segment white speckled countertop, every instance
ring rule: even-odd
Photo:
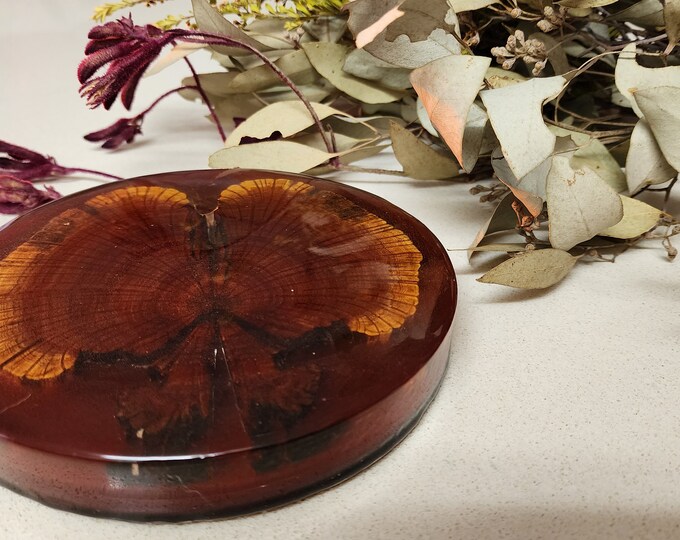
[[[452,252],[460,289],[450,366],[441,391],[419,425],[407,439],[377,464],[344,484],[289,507],[249,517],[188,524],[139,524],[85,517],[49,508],[0,488],[0,538],[70,539],[175,538],[301,539],[306,538],[470,538],[680,538],[680,262],[669,264],[661,247],[651,244],[622,255],[616,263],[581,264],[560,286],[548,292],[523,292],[474,282],[485,267],[469,267],[464,252]],[[143,142],[118,154],[102,151],[80,139],[83,133],[101,128],[124,114],[117,104],[114,112],[88,111],[78,95],[75,71],[85,43],[93,1],[35,0],[31,2],[2,2],[3,29],[0,33],[0,138],[54,155],[63,164],[102,169],[126,177],[170,170],[205,168],[207,155],[220,144],[199,106],[175,97],[166,102],[145,122]],[[469,186],[383,177],[359,178],[355,175],[337,178],[387,198],[427,224],[448,248],[466,248],[490,211],[467,192]],[[140,108],[185,74],[180,64],[142,82],[136,101]],[[57,187],[68,193],[94,184],[89,180],[59,182]],[[158,7],[156,11],[184,12],[184,1]],[[390,156],[379,156],[371,165],[392,165]],[[674,194],[673,208],[680,211],[679,194]]]

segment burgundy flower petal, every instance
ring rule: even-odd
[[[103,48],[89,55],[79,64],[78,71],[78,78],[79,82],[83,83],[89,79],[99,69],[106,64],[111,62],[118,58],[126,56],[135,50],[134,44],[126,43],[118,43],[111,47]]]
[[[0,174],[6,174],[24,180],[34,180],[51,176],[53,173],[61,169],[55,162],[53,158],[38,153],[20,146],[14,145],[5,141],[0,141],[0,153],[6,154],[6,157],[0,157]]]
[[[116,135],[119,133],[129,125],[130,119],[125,118],[121,118],[111,125],[98,131],[92,132],[85,135],[84,139],[91,142],[96,142],[101,141]]]
[[[48,187],[44,190],[39,189],[29,182],[9,175],[0,175],[0,213],[9,214],[17,214],[36,207],[47,202],[60,198],[60,194],[50,187]]]
[[[31,150],[0,140],[0,152],[3,152],[9,155],[10,157],[21,160],[45,160],[46,158],[40,154]]]
[[[121,91],[121,100],[125,108],[129,110],[131,107],[135,92],[142,76],[148,67],[152,60],[150,59],[142,65],[141,63],[129,77],[127,81],[124,85]]]
[[[86,57],[80,64],[78,70],[78,78],[82,85],[80,91],[82,96],[86,98],[90,107],[104,106],[108,110],[119,95],[124,106],[129,109],[132,103],[135,91],[144,72],[165,46],[178,37],[178,32],[165,32],[151,25],[138,26],[128,17],[93,28],[89,34],[90,40],[85,49]],[[95,77],[96,72],[108,65],[105,74]]]
[[[130,143],[137,134],[141,134],[141,123],[144,118],[123,118],[118,120],[113,124],[101,130],[87,134],[83,137],[90,142],[99,142],[104,141],[101,148],[112,149],[116,148],[125,142]]]

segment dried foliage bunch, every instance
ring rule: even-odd
[[[125,118],[85,138],[115,149],[139,136],[144,118],[160,100],[173,93],[204,102],[225,145],[210,155],[209,165],[216,168],[253,167],[319,174],[336,170],[371,170],[427,180],[477,180],[471,191],[495,209],[471,245],[469,255],[482,251],[507,252],[508,257],[479,280],[524,288],[546,288],[560,281],[580,259],[609,260],[641,239],[659,238],[671,259],[677,254],[670,239],[680,232],[680,225],[670,214],[635,198],[645,190],[665,191],[666,202],[680,170],[680,57],[676,45],[680,36],[680,0],[526,0],[266,0],[193,0],[192,13],[168,16],[154,26],[136,26],[129,17],[94,27],[78,74],[89,105],[109,107],[119,97],[128,109],[142,75],[155,72],[176,61],[185,61],[192,74],[133,118]],[[376,154],[391,145],[403,171],[363,169],[351,163]],[[187,57],[200,48],[211,48],[216,71],[198,75]],[[157,1],[124,0],[98,7],[94,16],[100,23],[120,10]]]

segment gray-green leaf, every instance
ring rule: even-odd
[[[499,264],[481,277],[477,281],[484,283],[491,283],[524,289],[543,289],[551,286],[561,281],[571,270],[579,258],[571,256],[568,252],[558,249],[541,249],[527,251]]]

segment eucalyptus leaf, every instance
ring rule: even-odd
[[[262,101],[258,99],[252,94],[243,94],[241,95],[231,95],[225,98],[211,98],[216,114],[223,126],[229,129],[235,127],[235,118],[241,118],[248,117],[265,106]],[[212,122],[212,117],[208,117]]]
[[[527,80],[527,78],[518,73],[501,69],[494,66],[489,66],[485,75],[485,81],[490,89],[502,88],[503,87],[513,85]]]
[[[543,104],[559,95],[567,81],[561,76],[554,77],[536,78],[513,85],[495,89],[482,91],[480,95],[487,110],[491,124],[500,143],[503,154],[515,176],[520,179],[537,167],[553,153],[556,137],[545,125],[542,114]]]
[[[441,137],[432,123],[429,117],[426,108],[419,96],[416,103],[416,110],[419,122],[426,131],[431,135],[435,137]]]
[[[574,169],[571,164],[570,155],[554,155],[547,181],[546,192],[549,217],[549,236],[552,247],[567,250],[580,243],[591,238],[620,221],[623,216],[623,207],[619,195],[594,172],[588,168]]]
[[[275,86],[280,86],[284,84],[269,66],[261,65],[236,74],[231,80],[228,89],[229,93],[244,93],[257,92]],[[297,85],[312,84],[319,78],[303,50],[296,50],[281,57],[275,63],[279,69]]]
[[[417,68],[439,58],[453,54],[459,54],[461,50],[460,45],[452,34],[457,31],[457,17],[445,0],[355,0],[345,5],[349,13],[348,26],[357,41],[357,47],[363,47],[371,54],[395,66],[405,68]],[[380,30],[376,35],[375,30]]]
[[[648,89],[659,87],[673,87],[680,88],[680,66],[673,66],[654,68],[649,68],[639,65],[636,59],[636,45],[632,42],[624,48],[619,56],[616,66],[615,75],[615,83],[622,95],[627,98],[628,103],[639,117],[643,116],[638,103],[633,97],[633,93]]]
[[[288,139],[294,142],[324,151],[328,151],[324,141],[317,129],[311,132],[306,132],[298,134]],[[336,148],[339,153],[349,150],[362,143],[368,142],[372,139],[358,140],[348,136],[334,132],[334,140]]]
[[[636,103],[644,115],[666,160],[676,171],[680,171],[680,110],[678,106],[680,102],[680,87],[665,87],[664,86],[637,90],[634,95]],[[680,70],[680,66],[676,67]]]
[[[614,238],[625,239],[635,238],[647,232],[657,225],[663,214],[660,210],[644,202],[625,196],[620,196],[623,207],[623,218],[616,224],[600,232],[600,235]]]
[[[568,252],[558,249],[537,249],[524,252],[511,258],[492,269],[477,280],[483,283],[491,283],[524,289],[544,289],[556,284],[566,277],[579,258],[571,256]]]
[[[405,13],[398,8],[403,4],[405,0],[356,0],[354,4],[349,7],[350,15],[349,27],[355,37],[356,49],[360,49],[371,43],[393,22]]]
[[[468,11],[474,11],[488,6],[499,2],[499,0],[448,0],[449,5],[453,8],[456,13],[460,13]]]
[[[487,131],[488,121],[488,116],[483,108],[474,102],[471,106],[467,117],[463,139],[462,158],[462,166],[465,171],[472,171],[474,168],[479,158]]]
[[[658,0],[642,0],[612,15],[611,19],[617,21],[623,21],[645,27],[660,27],[664,25],[663,8],[663,4]]]
[[[222,72],[205,73],[197,75],[204,91],[210,96],[216,96],[220,98],[224,98],[239,92],[232,92],[231,85],[238,72],[230,72],[220,71]],[[188,85],[196,85],[193,76],[183,78],[182,83]]]
[[[221,149],[211,155],[209,159],[209,166],[213,168],[224,169],[243,168],[268,169],[294,173],[304,172],[317,166],[336,155],[294,142],[281,140],[261,142]]]
[[[414,70],[411,75],[411,82],[424,106],[433,125],[460,162],[464,165],[464,137],[469,111],[483,83],[484,77],[490,64],[490,58],[465,55],[467,56],[450,56],[436,60],[420,68]],[[468,157],[468,164],[477,161]]]
[[[668,37],[669,43],[665,53],[670,53],[677,44],[680,37],[680,0],[665,0],[663,10],[663,14],[666,31]]]
[[[546,195],[546,181],[552,162],[552,156],[548,157],[535,168],[519,179],[515,176],[503,155],[500,147],[496,147],[492,153],[491,158],[492,167],[497,177],[512,190],[517,189],[521,190],[518,197],[528,208],[538,209],[538,214]],[[534,195],[538,200],[524,195],[524,193]]]
[[[355,49],[349,53],[345,60],[343,68],[345,72],[360,78],[376,81],[381,85],[385,87],[397,90],[402,90],[410,88],[411,84],[409,78],[410,70],[402,68],[398,68],[374,56],[363,49]]]
[[[218,34],[249,46],[259,51],[266,51],[271,49],[253,38],[227,20],[224,16],[211,6],[207,0],[192,0],[193,13],[198,27],[201,31],[208,33]],[[219,46],[212,46],[217,52],[229,56],[234,56],[251,54],[251,52],[241,47]]]
[[[261,139],[269,137],[276,131],[280,132],[282,137],[286,138],[315,124],[309,111],[301,101],[284,101],[271,104],[251,115],[237,127],[226,139],[225,148],[239,145],[242,138],[246,136]],[[341,111],[320,103],[310,103],[320,120],[336,114],[345,115]]]
[[[386,149],[389,146],[385,144],[375,144],[371,145],[358,146],[339,153],[339,159],[340,163],[347,164],[374,156]]]
[[[612,4],[619,0],[561,0],[557,2],[558,4],[568,8],[578,9],[582,9],[600,7]]]
[[[458,163],[427,145],[405,128],[393,122],[390,128],[390,135],[395,156],[402,166],[405,174],[416,179],[434,180],[450,178],[459,173]]]
[[[349,52],[348,48],[340,44],[313,42],[303,44],[303,48],[314,68],[334,86],[352,97],[369,104],[386,103],[397,101],[403,97],[403,92],[378,86],[344,72],[343,67]]]
[[[585,133],[575,131],[556,126],[549,126],[550,130],[559,137],[569,136],[578,147],[573,155],[571,165],[575,168],[580,168],[587,167],[595,172],[608,184],[617,192],[622,192],[627,190],[627,184],[625,174],[618,163],[612,156],[608,148],[597,139]]]
[[[627,155],[625,172],[629,191],[633,194],[650,185],[664,184],[678,174],[668,163],[660,149],[646,120],[640,119],[633,130],[630,141],[630,147]]]

